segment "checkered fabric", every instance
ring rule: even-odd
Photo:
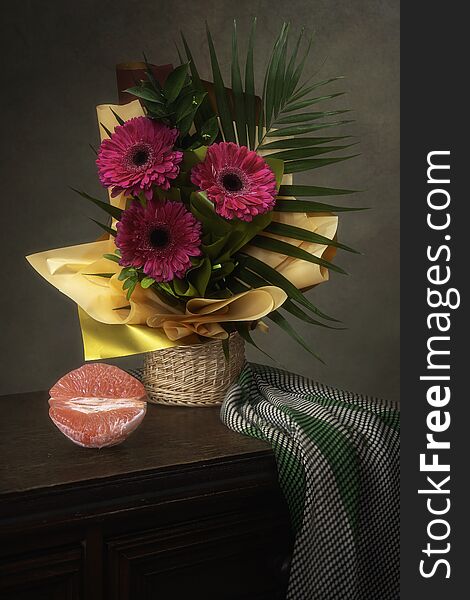
[[[280,483],[289,506],[295,535],[295,543],[287,596],[287,600],[394,600],[399,598],[399,413],[396,405],[335,389],[278,369],[248,363],[235,385],[229,390],[221,410],[222,421],[232,430],[264,440],[270,444],[276,456]]]

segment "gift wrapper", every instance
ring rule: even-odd
[[[28,260],[40,275],[78,305],[86,360],[100,359],[131,355],[179,345],[199,343],[201,337],[211,339],[223,339],[229,336],[219,323],[239,321],[251,322],[257,321],[282,305],[287,295],[279,288],[271,286],[250,290],[223,300],[195,298],[188,302],[185,310],[167,304],[151,290],[137,286],[129,301],[118,277],[120,267],[114,262],[104,258],[102,254],[114,252],[114,240],[101,241],[48,251],[28,256]]]
[[[146,324],[147,318],[157,312],[173,313],[174,308],[165,304],[150,290],[136,289],[130,300],[126,300],[126,294],[122,289],[122,283],[116,279],[120,268],[116,263],[103,258],[103,254],[115,251],[113,240],[106,240],[48,251],[28,256],[27,260],[40,275],[79,306],[80,323],[82,328],[85,360],[118,357],[170,347],[175,345],[162,330],[149,328]]]
[[[91,318],[84,310],[79,307],[79,317],[82,334],[85,360],[97,360],[138,354],[175,346],[177,344],[168,338],[162,329],[151,328],[146,325],[113,325],[102,323]],[[192,336],[180,341],[177,345],[196,343],[200,340],[196,336]]]

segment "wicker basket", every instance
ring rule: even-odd
[[[198,407],[213,406],[221,404],[228,389],[240,374],[245,362],[245,355],[244,340],[236,332],[229,337],[229,361],[225,357],[221,340],[211,341],[201,344],[173,347],[144,354],[144,365],[142,375],[142,381],[146,388],[150,402],[161,404]]]

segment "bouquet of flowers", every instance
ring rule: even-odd
[[[183,52],[179,52],[180,64],[164,78],[145,58],[145,76],[125,91],[135,98],[127,104],[98,106],[101,140],[96,160],[100,183],[109,190],[110,202],[76,191],[102,209],[109,220],[97,223],[105,232],[100,241],[31,255],[27,260],[49,281],[78,304],[86,359],[108,358],[221,339],[226,354],[230,335],[237,332],[247,343],[254,344],[251,333],[256,326],[266,330],[265,318],[277,324],[311,353],[315,354],[281,311],[312,325],[330,326],[336,320],[320,311],[303,292],[328,279],[329,271],[345,272],[331,261],[337,248],[354,251],[336,240],[337,212],[354,209],[319,202],[316,197],[349,194],[350,190],[293,184],[292,175],[352,158],[334,153],[346,149],[345,136],[316,136],[317,132],[350,123],[337,117],[346,110],[321,110],[316,107],[342,95],[320,91],[339,77],[318,82],[302,81],[302,72],[310,51],[311,40],[305,44],[302,31],[290,45],[289,24],[283,25],[273,47],[259,98],[255,91],[254,58],[255,20],[248,41],[243,78],[235,22],[232,37],[231,90],[225,87],[210,31],[206,33],[214,82],[202,81],[187,41],[182,36]]]

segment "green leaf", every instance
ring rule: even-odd
[[[315,104],[323,101],[332,99],[339,96],[344,95],[344,92],[340,92],[332,94],[308,99],[301,102],[296,103],[292,104],[288,104],[283,110],[283,112],[291,112],[309,107]]]
[[[118,280],[123,281],[130,277],[132,278],[137,276],[137,272],[135,268],[133,267],[126,267],[121,270],[121,271],[118,277]]]
[[[236,138],[229,106],[227,94],[221,73],[215,49],[210,31],[206,23],[207,38],[209,47],[212,70],[214,82],[214,86],[218,112],[224,137],[226,141],[236,142]]]
[[[164,106],[156,103],[145,100],[142,101],[147,111],[147,115],[151,118],[158,119],[165,119],[170,118],[174,111],[171,111]]]
[[[128,277],[124,282],[122,287],[124,291],[125,290],[128,289],[134,285],[134,288],[137,281],[138,280],[134,277]]]
[[[288,312],[307,323],[330,329],[336,329],[334,330],[345,329],[331,326],[314,319],[307,314],[291,300],[287,298],[282,305],[282,309]],[[266,282],[258,275],[248,270],[244,270],[243,275],[243,279],[248,285],[248,287],[257,288],[265,286]]]
[[[119,263],[120,259],[120,257],[119,256],[115,254],[106,253],[102,255],[104,256],[103,257],[114,262]]]
[[[297,318],[307,323],[318,326],[330,329],[337,330],[344,330],[345,328],[334,327],[322,322],[312,318],[299,307],[295,303],[289,299],[285,299],[287,300],[282,304],[282,309],[288,312]]]
[[[306,60],[310,52],[312,45],[313,39],[313,35],[309,39],[306,49],[303,56],[301,60],[298,64],[294,72],[290,85],[290,96],[294,92],[302,75]]]
[[[264,231],[277,235],[294,239],[323,245],[336,247],[356,254],[360,254],[357,251],[343,244],[316,233],[297,227],[275,221],[272,221],[265,229]]]
[[[285,161],[297,160],[336,151],[340,151],[349,148],[355,144],[346,144],[348,145],[336,146],[324,146],[318,147],[318,146],[303,148],[298,148],[269,154],[267,158],[276,158]]]
[[[203,101],[207,94],[207,92],[192,92],[181,97],[178,101],[176,105],[175,112],[175,119],[177,123],[181,122],[182,120],[190,115],[194,115]]]
[[[205,90],[201,80],[194,60],[190,48],[182,31],[180,33],[183,43],[188,61],[190,69],[193,82],[196,88],[201,91]]]
[[[260,275],[267,283],[279,287],[285,291],[289,298],[293,299],[318,316],[326,320],[335,322],[339,322],[337,319],[330,317],[321,311],[306,298],[300,290],[296,287],[286,278],[280,273],[268,265],[257,259],[249,255],[241,254],[243,258],[243,264],[240,264],[239,271],[242,276],[244,271],[248,269]]]
[[[203,224],[203,229],[204,233],[209,232],[215,232],[219,235],[223,233],[229,233],[232,229],[230,223],[215,213],[214,205],[207,197],[204,192],[193,192],[190,197],[190,205],[192,214]]]
[[[101,228],[112,236],[114,237],[117,235],[117,231],[113,228],[112,228],[107,225],[103,224],[99,222],[94,219],[91,219],[93,222]]]
[[[291,161],[286,162],[284,166],[284,173],[293,173],[305,171],[323,167],[332,164],[344,161],[358,156],[359,154],[342,157],[329,158],[315,159],[310,159]]]
[[[201,80],[196,64],[186,40],[182,32],[181,35],[186,55],[188,60],[192,79],[192,83],[196,90],[203,92],[206,91],[204,85]],[[211,107],[208,97],[206,96],[195,116],[195,125],[198,127],[209,119],[215,115]]]
[[[263,142],[260,147],[263,151],[270,149],[291,149],[308,147],[322,144],[349,138],[352,136],[337,136],[335,137],[309,137],[297,138],[281,139],[267,143]]]
[[[278,311],[274,311],[266,316],[280,327],[300,345],[318,360],[324,364],[324,362],[310,347],[298,333],[282,315]]]
[[[346,113],[351,111],[347,109],[341,110],[327,111],[307,112],[297,113],[292,115],[288,115],[280,118],[276,120],[276,124],[282,125],[286,124],[303,123],[309,122],[323,118],[336,115]]]
[[[147,276],[143,278],[140,283],[142,288],[145,289],[149,288],[150,287],[155,283],[155,279]]]
[[[261,352],[271,360],[276,363],[277,361],[263,350],[256,344],[251,336],[250,331],[250,327],[249,323],[243,322],[234,322],[235,327],[240,336],[249,344]]]
[[[323,203],[308,201],[300,201],[289,199],[279,199],[278,197],[274,210],[280,212],[325,213],[350,212],[365,210],[365,208],[347,207],[341,207]]]
[[[113,134],[104,124],[100,122],[101,127],[103,128],[107,135],[111,138]]]
[[[173,283],[173,287],[176,295],[184,297],[198,297],[199,293],[195,286],[187,280],[174,279],[172,283]]]
[[[181,166],[181,171],[190,171],[194,165],[198,164],[204,160],[207,152],[207,146],[201,146],[197,148],[192,150],[185,150],[183,154],[183,160]]]
[[[292,94],[293,88],[292,84],[295,70],[295,66],[297,61],[298,52],[302,41],[304,32],[304,28],[302,28],[299,35],[295,46],[292,53],[286,70],[285,77],[285,84],[283,96],[283,102]]]
[[[265,125],[268,130],[271,126],[272,120],[276,115],[276,109],[279,105],[282,92],[282,84],[280,84],[284,75],[280,73],[280,66],[282,67],[281,61],[283,53],[285,57],[285,49],[287,41],[288,24],[283,23],[280,33],[274,45],[271,60],[268,67],[265,92],[264,96],[265,114]]]
[[[248,142],[247,135],[245,109],[244,98],[239,61],[237,36],[236,19],[233,23],[232,46],[231,75],[233,97],[234,101],[235,119],[237,130],[238,141],[239,145],[247,146]]]
[[[178,56],[180,64],[183,64],[184,62],[183,56],[181,51],[178,45],[175,40],[175,46]]]
[[[275,80],[274,107],[273,114],[275,119],[278,115],[283,101],[285,86],[285,81],[286,61],[289,31],[290,27],[289,22],[286,25],[285,35],[281,46],[280,47],[280,56]]]
[[[339,195],[343,195],[357,193],[357,190],[342,189],[303,185],[281,185],[279,192],[279,196],[299,196],[303,197]]]
[[[188,69],[188,64],[184,64],[179,66],[170,73],[167,78],[165,82],[163,90],[168,103],[171,103],[175,101],[179,95],[182,90],[185,83]]]
[[[230,234],[219,238],[215,241],[209,244],[202,244],[201,249],[204,255],[211,259],[213,262],[217,262],[216,258],[217,259],[224,248],[229,238]]]
[[[111,107],[110,109],[117,121],[119,125],[123,126],[125,122]]]
[[[299,88],[298,92],[293,95],[289,100],[288,105],[290,105],[295,102],[302,98],[313,90],[333,82],[344,78],[343,76],[334,77],[323,81],[318,82],[307,87],[305,86]]]
[[[211,262],[208,258],[204,258],[198,266],[192,268],[188,271],[186,276],[189,281],[196,287],[200,296],[204,297],[206,290],[208,284],[211,276],[212,270]]]
[[[200,132],[201,138],[204,144],[208,146],[214,142],[219,132],[219,126],[218,121],[216,116],[214,115],[204,122],[201,128]]]
[[[146,73],[147,79],[150,85],[154,90],[157,94],[161,102],[165,101],[164,100],[162,92],[162,88],[160,84],[155,77],[150,65],[144,52],[143,55],[144,61],[146,68]]]
[[[127,290],[126,299],[129,300],[130,300],[131,296],[134,291],[137,284],[137,280],[132,280],[132,282],[128,289]],[[129,279],[128,281],[130,281]]]
[[[249,144],[249,149],[254,150],[256,143],[256,102],[254,76],[254,63],[253,59],[254,49],[254,41],[256,26],[256,18],[253,18],[248,45],[245,72],[245,101],[247,125]]]
[[[312,132],[331,127],[339,126],[353,122],[353,120],[343,120],[339,121],[319,124],[315,125],[299,125],[272,130],[267,133],[267,137],[275,137],[290,136],[299,135]]]
[[[102,273],[82,273],[82,275],[99,277],[106,278],[108,279],[114,276],[116,274],[113,272],[104,272]]]
[[[273,238],[259,235],[254,238],[250,242],[253,246],[277,253],[306,261],[311,263],[316,264],[333,271],[343,274],[348,274],[342,268],[322,258],[315,256],[304,250],[292,244]]]
[[[82,191],[78,190],[74,188],[70,188],[76,193],[86,199],[90,201],[110,215],[115,219],[119,221],[121,219],[123,211],[120,209],[108,203],[95,198]]]
[[[267,156],[269,157],[265,157],[265,161],[274,173],[276,180],[276,189],[279,189],[281,184],[284,173],[284,162],[272,156]]]
[[[157,93],[157,92],[150,88],[144,85],[140,85],[142,86],[137,86],[126,89],[125,92],[129,93],[139,98],[153,102],[158,104],[162,104],[161,97]]]

